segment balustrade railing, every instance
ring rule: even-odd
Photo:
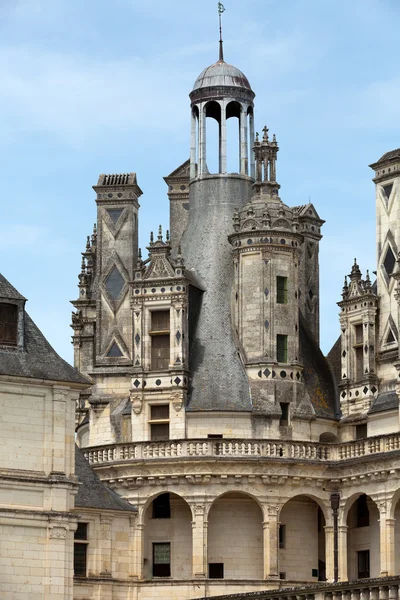
[[[400,579],[397,575],[396,577],[387,577],[372,579],[364,579],[350,582],[330,583],[321,583],[298,587],[284,587],[284,582],[282,582],[282,587],[277,589],[262,591],[212,596],[213,600],[399,600],[400,596]],[[206,600],[204,596],[196,600]]]
[[[340,443],[326,443],[299,441],[232,439],[196,439],[140,442],[124,443],[84,448],[84,454],[91,464],[99,464],[125,461],[146,460],[154,460],[174,458],[204,458],[208,457],[217,458],[253,458],[292,459],[304,461],[342,461],[379,453],[400,450],[400,433],[395,433],[358,440]]]

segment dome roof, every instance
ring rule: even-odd
[[[192,91],[202,89],[200,88],[227,86],[247,89],[251,91],[251,87],[249,82],[245,75],[238,69],[222,60],[219,61],[203,70],[196,80]]]

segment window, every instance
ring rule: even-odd
[[[363,328],[362,324],[359,324],[355,326],[355,343],[358,344],[362,344],[363,342]]]
[[[279,547],[280,549],[284,549],[286,546],[286,525],[282,524],[280,524],[279,527]]]
[[[16,346],[17,344],[17,329],[18,309],[16,305],[4,303],[0,303],[0,344]]]
[[[170,493],[163,493],[153,500],[153,506],[152,519],[167,519],[171,518],[170,501]]]
[[[165,404],[161,405],[154,405],[150,406],[150,437],[151,441],[164,441],[169,439],[169,404]]]
[[[357,551],[358,574],[358,579],[365,578],[370,578],[370,554],[369,550]]]
[[[224,564],[222,563],[209,563],[208,568],[209,566],[209,578],[218,579],[223,579],[224,577]]]
[[[369,526],[369,511],[367,503],[367,496],[364,494],[357,499],[356,504],[356,527],[362,527]]]
[[[355,377],[357,381],[363,378],[364,374],[363,361],[363,324],[358,324],[354,326],[354,336],[355,342],[353,346],[355,354]]]
[[[153,577],[170,577],[171,573],[170,556],[170,543],[153,543]]]
[[[366,423],[364,424],[356,425],[355,430],[356,436],[356,440],[363,439],[367,437],[367,425]]]
[[[284,580],[286,579],[286,572],[280,572],[279,575],[279,579]]]
[[[223,434],[208,434],[208,439],[221,439],[223,438]]]
[[[87,577],[87,558],[88,536],[87,537],[88,523],[78,523],[78,527],[74,534],[74,577]]]
[[[286,335],[277,335],[276,344],[277,342],[277,362],[282,363],[287,363],[288,359],[288,347],[287,340],[288,336]]]
[[[170,354],[170,314],[169,310],[164,310],[162,311],[155,311],[151,313],[151,330],[149,333],[151,337],[151,369],[156,370],[166,370],[169,368]]]
[[[280,403],[281,413],[280,422],[280,426],[288,426],[289,420],[289,403]]]
[[[288,302],[288,278],[279,276],[277,278],[277,300],[276,300],[278,304],[287,304]]]

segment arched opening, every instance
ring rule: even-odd
[[[226,136],[227,144],[226,142],[227,166],[227,173],[240,173],[240,119],[241,107],[239,103],[235,101],[231,101],[226,107]]]
[[[144,520],[144,579],[151,579],[161,577],[171,577],[177,579],[190,579],[192,575],[192,515],[189,505],[177,494],[166,492],[154,497],[146,509]]]
[[[337,443],[338,441],[338,439],[336,435],[330,432],[325,432],[321,434],[320,433],[319,441],[323,443]]]
[[[348,579],[353,580],[372,577],[378,577],[380,573],[380,542],[379,519],[379,511],[374,501],[368,496],[364,494],[360,494],[351,505],[347,515],[347,557]]]
[[[246,494],[233,492],[219,497],[214,502],[210,510],[208,518],[208,577],[213,578],[238,579],[263,579],[263,519],[261,509],[255,500]]]
[[[392,511],[391,510],[394,520],[394,542],[393,573],[389,572],[389,575],[396,574],[400,572],[400,489],[396,491],[396,492],[393,498]]]
[[[209,172],[213,174],[221,172],[220,169],[220,154],[221,132],[221,107],[219,103],[215,101],[210,101],[205,107],[206,146],[206,158],[205,173]]]
[[[316,501],[307,496],[299,495],[289,500],[283,507],[280,514],[279,537],[279,568],[280,578],[292,581],[326,581],[325,518],[322,510]]]

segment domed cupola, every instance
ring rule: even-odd
[[[253,102],[255,95],[246,76],[238,68],[225,62],[223,56],[222,39],[220,39],[220,49],[219,60],[202,71],[196,80],[190,96],[192,113],[190,178],[210,174],[207,164],[207,142],[206,137],[207,119],[211,118],[217,121],[219,130],[218,165],[218,174],[227,174],[226,150],[227,146],[227,120],[231,118],[238,118],[238,125],[238,144],[240,149],[238,171],[240,175],[255,177],[255,172],[252,148],[254,144],[254,106]]]

